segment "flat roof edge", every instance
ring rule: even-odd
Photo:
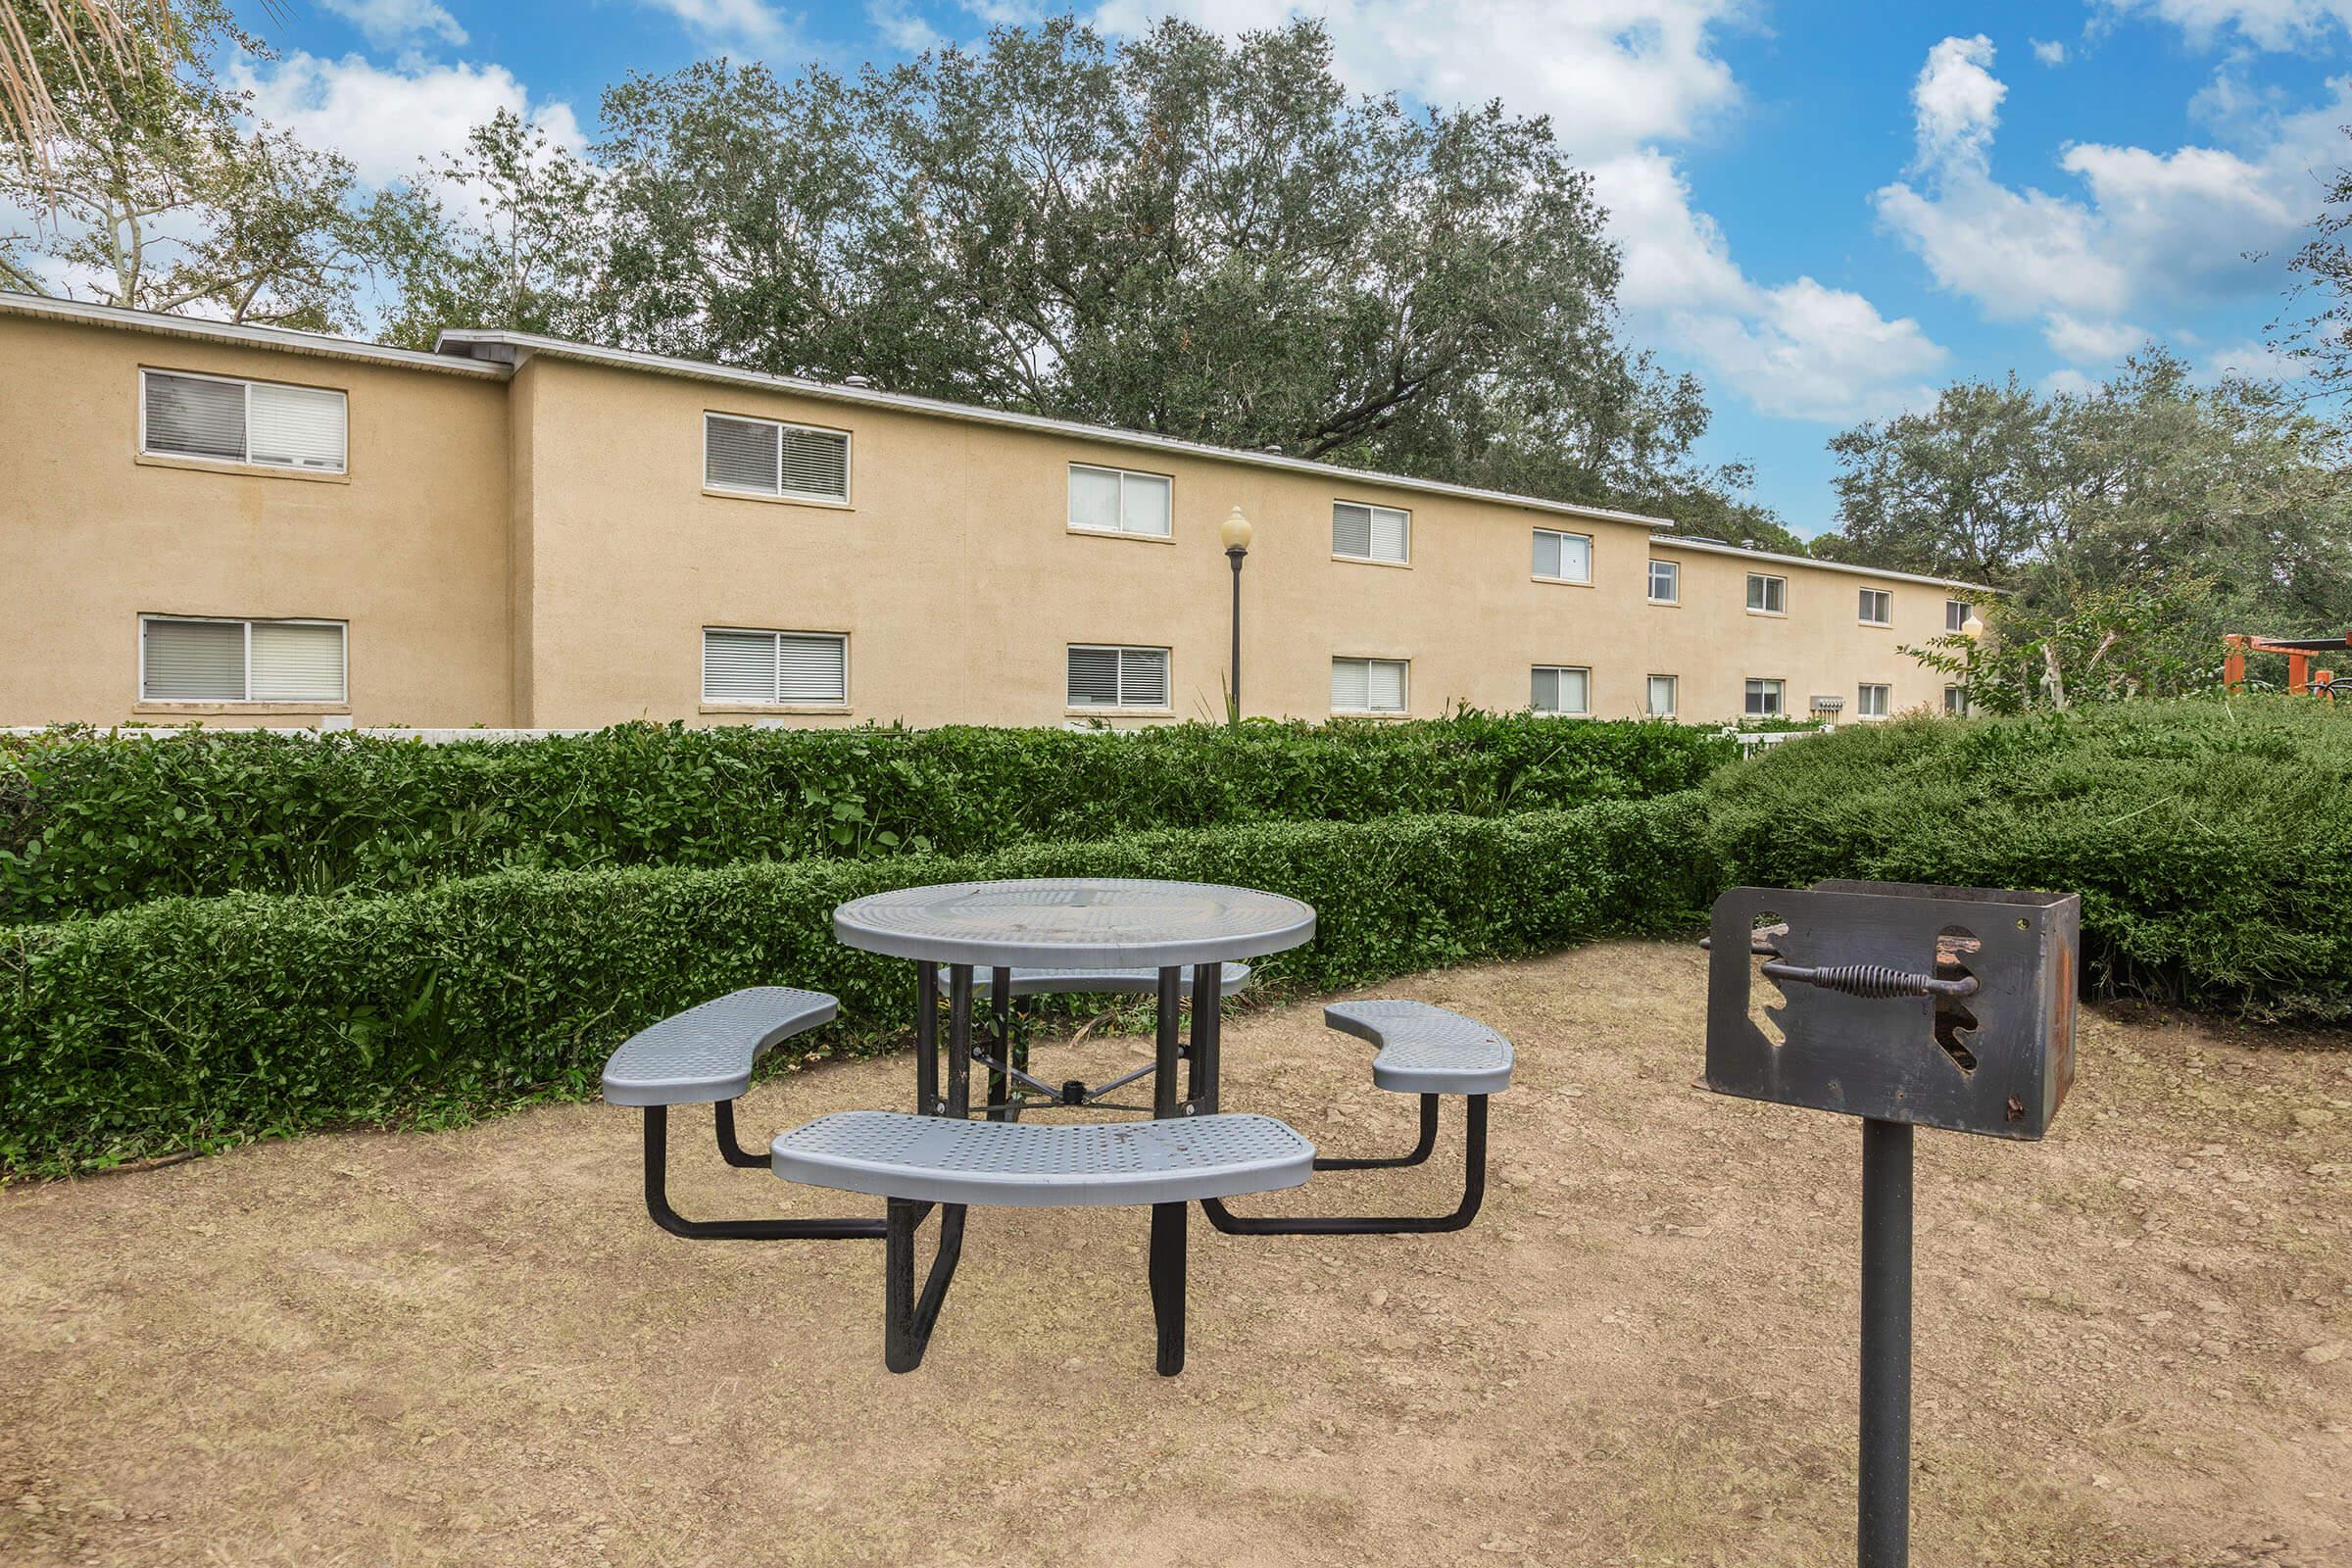
[[[1672,530],[1672,520],[1638,514],[1358,468],[1307,459],[1223,447],[1178,438],[886,391],[502,330],[446,328],[438,337],[437,353],[469,358],[490,351],[518,358],[539,354],[692,379],[765,388],[822,400],[881,408],[1155,451],[1199,457],[1584,518],[1626,523],[1655,531]]]
[[[1710,539],[1661,534],[1651,540],[1653,547],[1685,548],[1773,563],[1958,590],[1975,595],[2007,595],[2010,591],[1958,579],[1759,550]]]
[[[329,358],[362,360],[434,372],[500,379],[509,373],[505,368],[480,361],[369,343],[331,334],[229,322],[0,290],[0,312],[67,320],[116,329],[228,343]]]

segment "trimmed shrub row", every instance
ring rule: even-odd
[[[438,746],[351,735],[187,734],[142,739],[67,730],[0,745],[0,921],[44,920],[126,907],[155,898],[233,893],[384,893],[514,867],[681,866],[814,858],[860,858],[913,852],[978,856],[1025,842],[1094,840],[1138,831],[1278,820],[1363,821],[1396,814],[1497,815],[1692,789],[1733,750],[1709,733],[1664,723],[1590,722],[1472,713],[1414,723],[1180,725],[1121,734],[990,728],[800,730],[621,726],[585,736]]]
[[[1435,966],[1551,949],[1606,933],[1657,933],[1693,923],[1716,886],[1696,793],[1539,813],[1392,817],[1365,823],[1277,823],[1019,847],[995,854],[561,872],[514,870],[373,899],[248,895],[158,902],[92,919],[0,928],[0,1083],[8,1087],[0,1157],[16,1174],[53,1174],[307,1128],[402,1118],[446,1122],[529,1098],[586,1098],[612,1046],[655,1018],[740,986],[791,982],[839,994],[846,1026],[808,1037],[819,1053],[879,1047],[905,1030],[911,998],[909,965],[838,947],[828,916],[839,901],[889,887],[976,878],[1091,874],[1204,879],[1288,892],[1319,908],[1317,940],[1263,965],[1269,982],[1328,990]]]
[[[1924,719],[1856,727],[1782,747],[1716,777],[1709,790],[1713,846],[1734,882],[1794,887],[1828,876],[2078,892],[2082,898],[2085,986],[2095,992],[2150,996],[2272,1018],[2352,1019],[2352,713],[2305,697],[2125,705],[1963,724]]]

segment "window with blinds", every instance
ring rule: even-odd
[[[1586,715],[1590,713],[1590,669],[1583,667],[1561,666],[1535,666],[1532,672],[1531,708],[1535,712],[1567,715]]]
[[[226,619],[146,616],[140,622],[140,700],[146,702],[252,702],[343,704],[347,699],[345,623],[330,621]]]
[[[345,392],[334,390],[148,369],[142,370],[141,451],[153,455],[193,458],[340,473],[347,469],[348,406]]]
[[[846,636],[840,634],[714,628],[703,632],[703,701],[710,703],[760,705],[841,706],[847,704]]]
[[[1100,645],[1070,645],[1067,650],[1067,707],[1164,710],[1171,706],[1168,649]]]
[[[1784,710],[1784,682],[1779,679],[1748,678],[1744,682],[1744,711],[1747,716],[1756,717],[1779,716]]]
[[[1069,468],[1068,525],[1073,529],[1164,538],[1171,536],[1170,479],[1162,475],[1074,464]]]
[[[1538,528],[1533,534],[1533,573],[1537,578],[1589,584],[1592,580],[1592,541],[1590,536]]]
[[[1678,705],[1678,678],[1673,675],[1650,674],[1646,678],[1645,712],[1651,717],[1672,717],[1676,715]]]
[[[1858,618],[1864,624],[1885,626],[1891,624],[1891,597],[1888,591],[1864,588],[1858,591]]]
[[[1332,662],[1332,708],[1335,712],[1402,712],[1406,710],[1408,662],[1404,661],[1348,658],[1335,658]]]
[[[794,499],[847,503],[849,497],[850,436],[848,432],[705,412],[705,488]]]
[[[1409,561],[1409,514],[1401,510],[1340,502],[1333,505],[1333,555],[1342,558],[1402,564]]]

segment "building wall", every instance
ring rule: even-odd
[[[508,675],[506,389],[495,379],[0,314],[0,722],[169,723],[191,717],[306,722],[346,710],[356,723],[508,723],[514,711]],[[348,474],[329,477],[137,455],[141,366],[341,388],[350,400]],[[348,621],[347,706],[139,704],[137,618],[147,612],[217,616],[316,617]]]
[[[1408,660],[1410,713],[1525,708],[1534,664],[1589,667],[1593,714],[1641,713],[1648,673],[1676,674],[1683,719],[1738,717],[1746,677],[1781,678],[1793,715],[1817,693],[1841,694],[1850,716],[1861,681],[1890,684],[1894,710],[1940,702],[1941,679],[1893,650],[1942,629],[1942,588],[1662,545],[1642,524],[1049,432],[536,354],[505,380],[0,314],[0,537],[13,570],[0,634],[0,722],[315,721],[324,710],[138,704],[134,656],[139,612],[347,618],[351,716],[359,724],[585,726],[627,720],[1056,724],[1066,719],[1066,647],[1076,641],[1169,648],[1171,702],[1166,711],[1109,715],[1114,723],[1161,723],[1222,714],[1232,584],[1218,526],[1237,504],[1256,528],[1242,584],[1246,710],[1327,717],[1334,655]],[[350,394],[350,473],[340,481],[136,458],[140,365],[340,387]],[[851,494],[847,506],[737,497],[702,488],[706,411],[851,430]],[[703,703],[700,637],[705,626],[844,633],[849,640],[849,704],[791,710]],[[1171,477],[1171,540],[1084,533],[1067,527],[1070,463],[1143,469]],[[1331,553],[1332,505],[1342,500],[1400,508],[1411,514],[1411,561],[1402,566],[1336,560]],[[1592,585],[1535,580],[1530,550],[1537,527],[1592,537]],[[1789,579],[1786,617],[1747,613],[1744,577],[1752,565]],[[1680,606],[1645,602],[1651,555],[1682,564]],[[1892,629],[1858,624],[1856,589],[1868,583],[1894,595]]]

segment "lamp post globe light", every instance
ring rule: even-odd
[[[1220,535],[1232,572],[1232,599],[1228,705],[1229,723],[1238,725],[1241,714],[1241,611],[1240,586],[1242,569],[1253,532],[1253,527],[1237,504],[1221,525]]]

